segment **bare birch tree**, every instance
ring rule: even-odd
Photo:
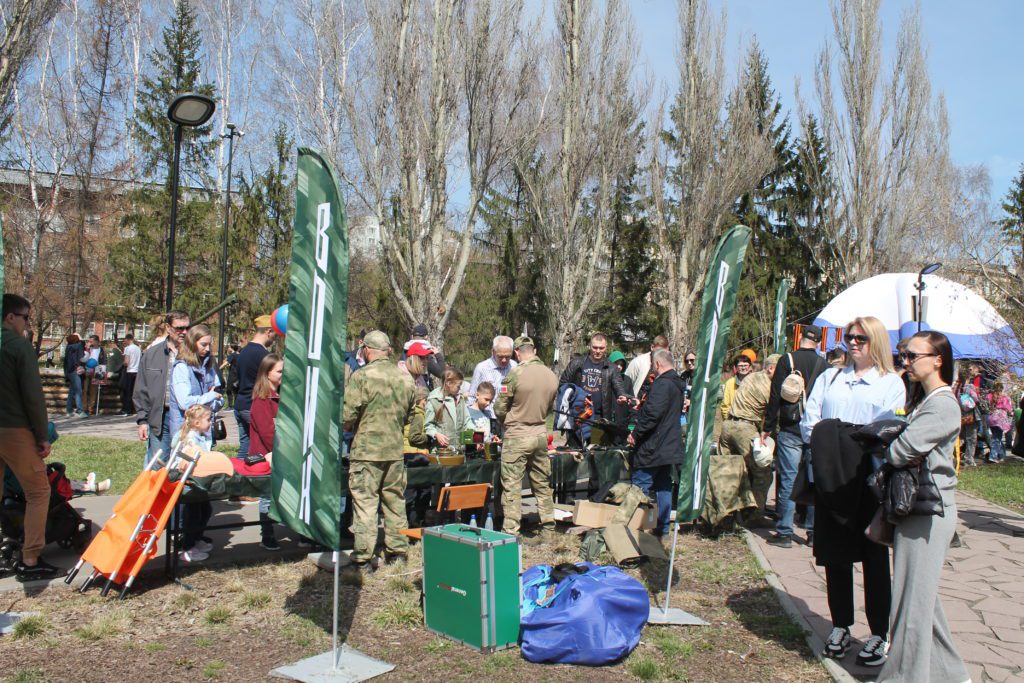
[[[3,25],[3,36],[0,42],[0,135],[4,132],[9,121],[9,109],[15,85],[35,52],[37,44],[47,34],[47,27],[61,7],[61,0],[1,0],[0,5],[0,19]]]
[[[579,0],[559,0],[556,11],[557,34],[545,53],[546,71],[542,71],[540,89],[532,103],[533,122],[527,141],[529,154],[515,158],[545,252],[534,256],[541,259],[548,313],[547,328],[552,335],[559,367],[565,366],[586,331],[584,327],[600,285],[599,269],[606,259],[617,177],[636,162],[638,144],[636,128],[643,101],[636,84],[637,36],[628,8],[620,0],[608,0],[601,13],[595,4]]]
[[[366,4],[368,31],[349,89],[342,93],[353,155],[342,164],[342,173],[354,196],[368,209],[380,227],[382,258],[385,274],[406,323],[425,323],[433,340],[440,346],[465,275],[482,198],[495,177],[506,169],[522,143],[516,129],[520,110],[528,94],[531,31],[525,26],[522,1],[394,0]],[[464,202],[452,198],[465,192]]]
[[[821,264],[837,286],[849,285],[902,258],[901,244],[920,244],[943,212],[931,199],[952,190],[948,159],[948,129],[942,104],[933,105],[918,12],[907,13],[901,20],[888,77],[883,75],[882,50],[882,26],[878,13],[880,0],[832,0],[834,43],[827,44],[820,55],[815,76],[815,91],[829,172],[810,179],[815,194],[826,199],[823,223],[830,253]],[[807,121],[806,106],[801,102],[801,121]]]
[[[773,153],[769,139],[757,130],[756,117],[741,81],[733,89],[728,88],[724,54],[725,17],[712,21],[705,0],[679,0],[681,50],[678,57],[680,89],[669,112],[670,131],[652,131],[650,175],[651,213],[665,277],[665,302],[668,312],[670,345],[677,354],[695,337],[695,313],[713,251],[726,226],[724,220],[738,197],[753,190],[773,165]]]

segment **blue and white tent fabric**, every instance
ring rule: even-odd
[[[940,331],[950,339],[955,358],[989,359],[1018,366],[1024,358],[1024,350],[1007,322],[990,303],[967,287],[936,275],[925,275],[925,306],[921,329]],[[855,284],[835,297],[815,320],[814,324],[823,327],[841,328],[858,316],[872,316],[881,320],[888,331],[894,348],[898,340],[914,335],[918,328],[915,312],[918,273],[889,273],[875,276]]]

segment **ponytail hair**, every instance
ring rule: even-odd
[[[208,405],[200,404],[195,404],[184,411],[184,421],[178,436],[179,443],[184,441],[187,437],[188,433],[192,430],[192,423],[201,418],[208,415],[212,416],[212,410]]]

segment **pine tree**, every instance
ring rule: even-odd
[[[1007,238],[1014,241],[1019,272],[1024,273],[1024,165],[1022,163],[1019,174],[1012,184],[1001,206],[1006,215],[998,224]]]
[[[161,44],[154,47],[148,57],[152,73],[142,78],[138,94],[138,104],[132,128],[133,136],[139,146],[141,169],[143,176],[159,180],[169,179],[169,169],[173,152],[173,124],[167,117],[168,106],[177,95],[190,92],[215,97],[214,84],[202,81],[199,57],[201,49],[201,36],[196,24],[196,12],[188,0],[179,0],[176,4],[176,12],[169,25],[163,30]],[[184,129],[181,150],[181,176],[183,184],[205,184],[217,141],[211,137],[212,123],[208,122],[204,126]]]

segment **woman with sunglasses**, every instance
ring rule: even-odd
[[[817,564],[825,567],[827,593],[833,628],[826,642],[823,656],[841,659],[851,647],[850,628],[854,621],[853,584],[853,563],[860,562],[863,568],[866,616],[872,634],[856,658],[862,666],[880,666],[886,659],[891,593],[888,548],[865,539],[863,534],[842,523],[829,511],[832,507],[816,499],[814,554]],[[803,443],[811,443],[812,430],[821,420],[836,419],[861,426],[893,415],[906,404],[906,393],[902,379],[894,370],[889,336],[883,324],[875,317],[858,317],[846,326],[844,340],[848,350],[844,366],[821,373],[810,392],[801,424]],[[813,451],[814,460],[840,458],[839,452],[825,454]],[[860,500],[870,500],[865,479]],[[863,510],[849,511],[859,516]]]
[[[941,333],[925,331],[912,336],[901,358],[912,383],[908,407],[909,419],[906,429],[887,451],[886,460],[896,468],[916,466],[923,462],[929,469],[943,501],[944,515],[907,515],[894,528],[893,559],[892,647],[888,658],[877,681],[929,681],[935,683],[960,683],[971,678],[954,646],[939,598],[939,583],[947,549],[953,536],[957,519],[955,500],[956,476],[954,449],[960,426],[960,405],[950,386],[953,381],[953,356],[948,339]]]

